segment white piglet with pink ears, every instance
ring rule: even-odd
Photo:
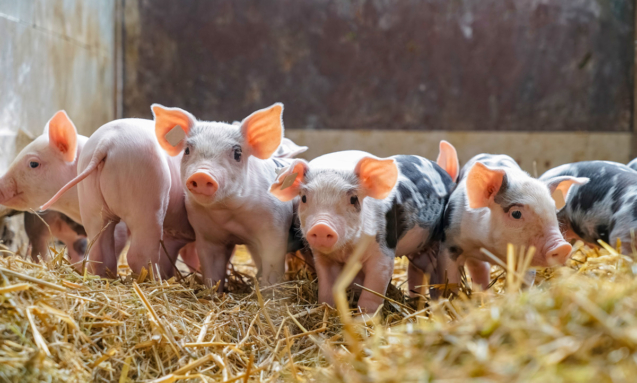
[[[24,148],[14,160],[8,170],[0,179],[0,204],[20,211],[36,210],[53,196],[56,192],[77,175],[77,160],[88,138],[77,134],[76,128],[65,111],[58,111],[49,121],[44,129],[44,133]],[[76,222],[81,223],[79,204],[77,194],[77,187],[70,192],[66,194],[49,207],[53,210],[61,212],[68,216]]]
[[[280,201],[268,193],[269,186],[276,179],[276,169],[290,162],[280,157],[286,157],[286,151],[292,153],[297,149],[284,147],[275,159],[275,154],[283,140],[282,104],[278,103],[270,107],[254,112],[239,124],[197,121],[190,113],[178,108],[168,108],[155,104],[151,107],[155,117],[156,135],[162,147],[171,155],[183,154],[181,162],[181,178],[186,194],[186,204],[189,220],[196,234],[196,245],[205,282],[210,285],[219,282],[222,291],[226,274],[226,268],[235,245],[245,244],[261,272],[264,284],[271,284],[283,278],[285,256],[288,249],[288,237],[293,218],[293,203]]]
[[[0,177],[0,205],[21,211],[36,210],[70,180],[77,175],[77,158],[88,138],[77,134],[76,128],[64,110],[60,110],[47,122],[43,133],[21,151],[14,160],[5,174]],[[40,232],[37,238],[28,238],[33,241],[32,256],[41,255],[46,259],[49,230],[66,244],[72,263],[77,264],[84,257],[84,251],[79,251],[73,245],[81,238],[62,217],[50,214],[45,218],[50,220],[51,226]],[[77,223],[81,222],[77,190],[75,189],[56,202],[50,209],[65,214]]]
[[[431,161],[417,156],[398,155],[383,160],[361,151],[345,151],[328,154],[317,158],[308,163],[302,160],[296,160],[279,175],[277,182],[272,185],[270,192],[282,201],[288,201],[299,197],[298,214],[303,235],[312,251],[318,276],[320,301],[334,305],[332,289],[336,279],[353,251],[366,235],[375,238],[364,251],[362,258],[363,286],[384,295],[392,276],[395,256],[405,255],[410,259],[409,278],[410,290],[414,290],[416,284],[422,283],[422,272],[427,270],[428,258],[435,258],[438,246],[444,208],[457,173],[457,157],[452,146],[445,142],[440,145],[445,154],[439,160],[448,171]],[[363,290],[357,303],[360,308],[373,313],[384,299]]]

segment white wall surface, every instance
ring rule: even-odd
[[[58,110],[65,109],[74,122],[80,133],[88,135],[104,123],[114,118],[115,101],[114,86],[115,78],[114,65],[115,33],[114,22],[115,0],[0,0],[0,175],[4,172],[16,154],[29,141],[24,137],[40,135],[47,120]]]

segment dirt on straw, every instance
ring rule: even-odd
[[[454,298],[417,304],[405,297],[406,259],[397,259],[393,285],[387,292],[388,299],[377,316],[361,315],[352,309],[355,293],[344,290],[360,267],[355,256],[339,280],[336,292],[338,310],[317,304],[317,283],[304,267],[290,273],[291,280],[271,287],[260,287],[254,283],[254,270],[245,251],[237,255],[229,275],[229,293],[219,294],[198,284],[194,275],[167,281],[125,274],[110,280],[77,273],[60,254],[55,253],[52,262],[35,264],[11,254],[0,259],[0,381],[14,382],[49,381],[81,382],[194,381],[322,381],[341,382],[514,381],[560,382],[587,381],[630,382],[637,376],[637,280],[637,263],[609,247],[600,251],[580,248],[566,267],[539,271],[531,288],[524,284],[526,268],[523,261],[493,268],[494,285],[486,292],[472,292],[466,283]]]

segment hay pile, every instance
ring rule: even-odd
[[[197,284],[193,276],[165,281],[125,274],[114,281],[76,273],[59,253],[49,264],[33,264],[11,254],[0,259],[0,381],[130,382],[135,381],[301,381],[398,382],[477,378],[487,381],[632,381],[637,374],[637,280],[637,266],[630,257],[623,256],[610,249],[601,251],[578,250],[569,267],[539,273],[534,288],[523,288],[523,267],[506,272],[494,266],[495,285],[485,293],[467,291],[454,299],[412,307],[397,288],[390,289],[382,314],[365,320],[347,308],[353,296],[338,288],[338,310],[317,304],[317,285],[302,269],[294,276],[297,280],[255,290],[251,267],[245,254],[237,259],[229,281],[230,293],[220,295]],[[406,261],[398,260],[394,283],[404,287]],[[344,277],[355,274],[357,264],[351,263]]]

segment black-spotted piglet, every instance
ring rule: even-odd
[[[471,159],[461,170],[458,185],[451,196],[445,212],[443,238],[434,282],[456,284],[460,281],[459,268],[466,264],[474,283],[486,288],[489,283],[490,258],[480,251],[485,248],[505,262],[508,243],[525,248],[536,247],[536,252],[531,262],[531,266],[546,266],[564,263],[571,251],[571,245],[565,241],[559,229],[556,213],[556,206],[552,196],[555,190],[560,190],[566,194],[573,184],[586,182],[588,180],[570,176],[558,177],[545,183],[531,177],[509,156],[482,154]]]
[[[437,250],[443,211],[453,184],[452,176],[435,163],[424,158],[408,155],[400,155],[382,159],[361,151],[344,151],[324,155],[309,162],[296,160],[278,176],[277,182],[272,185],[270,192],[284,202],[300,197],[298,212],[302,233],[313,253],[318,277],[320,301],[334,304],[332,288],[345,263],[365,235],[373,236],[375,240],[365,251],[361,259],[363,279],[363,286],[384,295],[392,276],[395,256],[406,255],[421,268],[410,267],[410,289],[422,282],[423,257]],[[363,290],[357,305],[362,309],[373,313],[384,299]],[[457,160],[454,149],[453,155],[446,157],[454,178],[457,171]]]
[[[631,231],[637,231],[637,172],[622,164],[613,162],[601,161],[585,161],[560,166],[550,170],[543,174],[540,179],[546,182],[565,176],[581,177],[591,179],[588,183],[571,188],[570,193],[562,195],[565,205],[558,213],[558,218],[567,239],[580,239],[592,246],[598,246],[598,239],[614,246],[615,242],[619,237],[622,244],[622,253],[631,255],[633,243]]]

